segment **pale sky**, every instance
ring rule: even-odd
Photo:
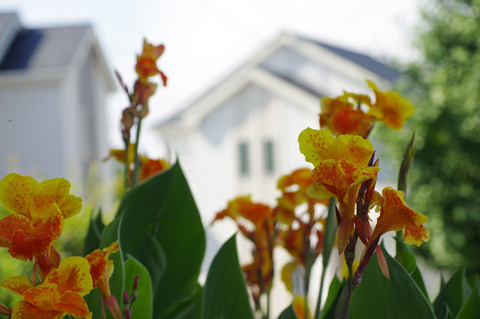
[[[419,22],[419,8],[426,0],[259,0],[61,0],[1,0],[0,11],[17,11],[23,24],[28,27],[63,25],[83,23],[91,24],[109,63],[110,67],[119,70],[127,84],[131,86],[135,78],[134,67],[136,54],[140,53],[144,36],[154,44],[163,43],[167,49],[157,64],[169,78],[168,88],[160,88],[151,103],[150,115],[145,121],[145,128],[151,127],[160,120],[182,108],[233,70],[282,30],[294,32],[382,59],[411,60],[417,56],[412,48],[412,33]],[[119,91],[108,98],[108,106],[112,121],[111,143],[115,146],[121,146],[120,135],[117,130],[120,113],[127,103],[126,97]]]

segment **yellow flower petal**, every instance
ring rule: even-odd
[[[414,113],[414,107],[409,101],[398,94],[398,93],[390,91],[381,92],[373,82],[367,80],[368,85],[374,91],[376,98],[375,104],[371,105],[368,114],[384,122],[386,125],[395,130],[400,130],[404,125],[406,118],[408,118]]]
[[[21,295],[27,290],[33,287],[32,283],[31,282],[27,277],[23,276],[16,276],[14,277],[10,277],[0,283],[0,286],[4,287],[17,294]]]
[[[76,256],[62,259],[58,268],[53,268],[45,279],[44,283],[52,283],[57,285],[57,289],[61,294],[67,291],[75,292],[82,296],[88,294],[93,288],[93,282],[90,273],[90,264],[86,258]]]
[[[419,246],[430,239],[428,230],[423,225],[429,218],[412,210],[406,206],[403,197],[403,192],[394,190],[393,188],[388,187],[383,190],[383,202],[380,216],[377,221],[377,224],[372,235],[373,239],[389,231],[398,231],[405,228],[404,241],[408,244],[415,244]]]
[[[19,214],[30,218],[30,207],[35,206],[34,201],[35,195],[39,193],[41,189],[39,183],[29,176],[22,176],[15,173],[11,173],[4,177],[0,182],[0,204],[12,214]]]

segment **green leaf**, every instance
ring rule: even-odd
[[[151,279],[147,269],[137,260],[133,257],[129,255],[126,263],[125,264],[125,288],[129,294],[132,290],[135,277],[137,274],[139,278],[137,289],[137,299],[132,305],[131,313],[133,318],[139,317],[144,318],[152,318],[153,305],[152,304],[152,292]],[[121,305],[123,299],[118,301]]]
[[[154,296],[154,304],[153,317],[157,319],[169,319],[176,315],[169,312],[179,304],[183,304],[189,300],[193,300],[197,291],[197,281],[205,250],[205,235],[199,212],[181,168],[177,161],[171,168],[145,181],[127,192],[120,206],[118,214],[123,214],[124,221],[122,225],[121,234],[122,250],[138,259],[148,270],[153,280]]]
[[[395,238],[396,242],[396,255],[395,257],[398,262],[404,267],[407,272],[411,274],[415,271],[416,267],[416,260],[410,248],[410,247],[403,242],[403,239]]]
[[[451,311],[454,317],[457,315],[470,293],[470,288],[467,283],[465,277],[465,267],[460,268],[441,289],[433,304],[437,317],[441,318],[445,317],[446,313],[446,304]]]
[[[290,305],[282,311],[278,318],[279,319],[297,319],[297,317],[293,309],[292,305]]]
[[[325,226],[325,230],[323,246],[323,255],[322,253],[323,258],[322,262],[325,269],[328,265],[329,260],[335,238],[336,232],[336,228],[337,228],[336,224],[335,207],[336,199],[332,197],[329,202],[328,213]]]
[[[346,283],[344,279],[341,283],[337,276],[334,276],[331,283],[330,284],[326,301],[322,310],[322,318],[333,318],[335,310],[337,304],[342,290]]]
[[[93,215],[92,215],[85,239],[84,245],[83,256],[85,256],[89,254],[99,247],[101,235],[103,230],[105,226],[102,221],[101,210],[96,213],[96,218],[93,218]]]
[[[203,294],[203,300],[202,319],[253,319],[254,315],[250,306],[249,299],[242,271],[238,260],[236,244],[236,235],[233,235],[220,249],[214,258],[208,272]]]
[[[374,257],[373,257],[367,266],[359,287],[353,292],[348,317],[349,319],[364,318],[400,319],[407,318],[435,319],[432,306],[414,281],[400,263],[385,252],[384,254],[388,265],[390,276],[390,280],[386,279]]]
[[[480,304],[480,300],[479,291],[476,289],[472,289],[471,293],[464,305],[462,307],[457,317],[455,318],[460,319],[473,319],[478,318],[478,307]]]
[[[419,268],[417,266],[413,272],[412,272],[411,276],[412,278],[423,293],[429,302],[431,302],[425,285],[422,274],[421,273]]]
[[[120,304],[123,298],[124,282],[124,272],[125,274],[121,243],[119,240],[119,251],[110,256],[110,260],[113,260],[114,270],[112,275],[109,281],[111,294],[115,296]],[[120,216],[116,218],[107,226],[103,230],[99,245],[99,250],[108,247],[112,243],[118,240],[122,221],[122,217]],[[102,319],[101,303],[100,299],[102,295],[98,289],[95,289],[88,294],[85,298],[90,310],[93,314],[93,319]],[[107,308],[107,318],[113,318]]]

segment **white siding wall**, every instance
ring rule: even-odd
[[[10,85],[4,84],[0,89],[0,143],[3,154],[0,158],[0,174],[3,176],[8,173],[8,158],[18,157],[18,167],[22,168],[20,173],[52,177],[63,176],[66,168],[62,159],[62,137],[61,130],[63,126],[61,108],[62,95],[58,88],[58,82],[46,82],[42,83],[30,83]]]

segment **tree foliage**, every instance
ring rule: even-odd
[[[422,247],[421,252],[438,266],[452,268],[457,267],[466,261],[468,271],[480,272],[480,251],[477,246],[480,239],[480,32],[480,0],[436,0],[423,11],[423,27],[418,36],[418,47],[423,56],[421,60],[408,65],[406,77],[400,80],[396,89],[407,95],[416,107],[414,116],[411,121],[411,127],[415,127],[417,139],[417,151],[410,176],[408,200],[412,207],[430,218],[428,226],[432,233],[430,243]],[[403,143],[407,145],[411,130],[405,130]],[[396,157],[400,158],[403,147],[399,147]]]

